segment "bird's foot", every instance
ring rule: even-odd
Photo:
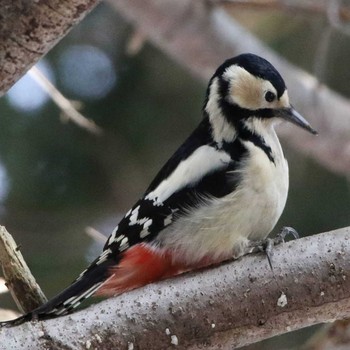
[[[273,270],[272,264],[273,248],[275,246],[285,242],[285,238],[290,235],[294,236],[294,240],[299,238],[299,234],[298,233],[294,228],[290,227],[283,227],[279,233],[273,238],[265,238],[267,239],[261,241],[251,242],[250,246],[251,250],[252,253],[259,252],[263,252],[266,254],[270,268]]]
[[[273,237],[274,245],[277,245],[285,242],[285,238],[290,235],[294,237],[294,239],[299,239],[299,235],[297,231],[294,228],[290,227],[284,226],[281,230],[276,236],[274,239]]]

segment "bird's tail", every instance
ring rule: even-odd
[[[97,258],[72,284],[50,300],[41,306],[26,314],[16,319],[4,322],[0,322],[0,326],[10,326],[17,325],[30,320],[41,320],[67,314],[79,305],[86,299],[98,290],[103,283],[108,279],[110,274],[109,271],[110,267],[116,263],[109,260],[105,261],[99,265],[95,264],[98,260]]]
[[[117,295],[129,290],[139,287],[157,280],[175,275],[187,269],[174,262],[170,253],[158,250],[146,244],[142,243],[131,247],[123,253],[113,256],[111,250],[106,250],[67,288],[43,305],[32,311],[16,319],[4,322],[0,322],[0,326],[8,326],[17,325],[33,319],[37,320],[41,320],[55,317],[69,313],[78,306],[86,299],[93,294],[105,296]]]

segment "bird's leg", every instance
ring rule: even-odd
[[[273,238],[266,238],[265,240],[252,242],[250,243],[251,253],[262,252],[266,254],[271,270],[273,270],[272,265],[273,247],[277,245],[285,242],[285,238],[289,235],[293,235],[294,239],[298,239],[299,238],[299,234],[298,233],[294,228],[290,227],[283,227],[279,233]]]

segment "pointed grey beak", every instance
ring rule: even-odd
[[[311,126],[302,115],[297,112],[291,105],[289,108],[284,108],[279,110],[278,117],[280,117],[306,130],[315,135],[319,133],[311,127]]]

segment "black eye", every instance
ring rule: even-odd
[[[273,92],[269,91],[268,90],[265,94],[265,100],[270,103],[271,102],[273,102],[275,100],[276,96]]]

